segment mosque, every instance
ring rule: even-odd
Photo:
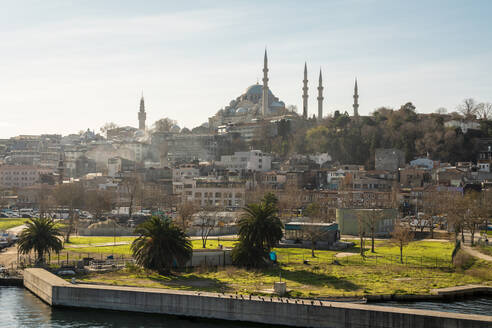
[[[292,116],[286,109],[285,103],[273,94],[268,85],[268,59],[266,50],[265,49],[262,85],[257,83],[248,87],[244,94],[230,101],[229,105],[220,110],[213,116],[209,118],[208,126],[213,129],[229,124],[246,123],[265,118],[272,119],[281,116],[287,115]],[[308,118],[308,85],[307,66],[305,62],[302,95],[303,102],[302,117]],[[318,119],[323,117],[323,94],[322,73],[320,69],[317,91],[318,89],[318,95],[317,99],[318,103]],[[354,112],[354,117],[358,117],[358,89],[356,80],[354,90],[354,102],[353,106]]]

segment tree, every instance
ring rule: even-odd
[[[92,191],[87,191],[86,196],[86,208],[90,213],[94,215],[94,218],[99,219],[102,217],[104,213],[112,210],[114,196],[112,192],[104,190],[90,190]]]
[[[243,209],[243,216],[239,222],[239,242],[234,248],[232,254],[234,264],[249,267],[259,267],[264,266],[267,262],[267,257],[271,249],[276,246],[281,239],[283,235],[282,229],[283,225],[277,215],[278,211],[275,207],[270,204],[261,201],[260,203],[250,204]]]
[[[463,198],[465,205],[466,209],[464,212],[464,225],[470,233],[471,241],[471,245],[474,246],[474,236],[479,227],[484,221],[484,220],[481,214],[483,214],[482,211],[483,206],[482,199],[481,195],[477,192],[468,192]]]
[[[364,217],[363,213],[359,213],[357,214],[358,228],[358,233],[360,241],[360,253],[361,257],[365,258],[365,242],[366,226],[364,222]]]
[[[128,200],[127,204],[129,209],[129,219],[131,219],[133,214],[133,208],[135,204],[135,201],[139,193],[141,188],[141,184],[140,179],[136,174],[131,174],[133,175],[126,176],[122,178],[121,182],[121,186]]]
[[[53,208],[54,204],[53,194],[52,192],[52,188],[46,184],[42,184],[36,195],[36,203],[38,204],[39,210],[39,216],[42,218],[47,217],[49,212]]]
[[[424,216],[425,220],[422,220],[424,227],[428,227],[431,234],[431,239],[435,238],[434,237],[434,232],[436,224],[439,223],[439,217],[442,213],[443,207],[446,206],[444,195],[438,191],[433,190],[431,191],[427,191],[423,193],[423,197],[422,201]]]
[[[21,254],[26,254],[33,250],[36,254],[36,263],[44,263],[44,254],[54,252],[58,254],[62,249],[63,245],[61,239],[62,234],[56,226],[55,222],[51,219],[47,218],[34,218],[26,223],[26,227],[21,233],[18,240],[18,249]]]
[[[480,103],[477,107],[477,114],[479,117],[480,118],[484,120],[488,120],[491,118],[492,114],[492,103]]]
[[[153,216],[148,220],[139,225],[134,232],[139,235],[133,242],[131,246],[131,250],[137,264],[147,269],[156,271],[161,274],[168,274],[172,268],[178,265],[183,266],[192,256],[193,252],[191,243],[182,229],[172,223],[169,218]]]
[[[448,191],[442,193],[442,199],[443,203],[447,205],[443,212],[446,216],[446,220],[448,225],[448,229],[452,229],[454,232],[456,242],[459,238],[459,234],[463,231],[463,198],[460,192],[452,192]],[[463,235],[462,243],[464,243],[464,237]]]
[[[184,201],[179,204],[179,205],[177,210],[178,214],[179,225],[183,231],[186,231],[189,225],[193,215],[198,212],[199,208],[196,204],[191,201]]]
[[[403,250],[404,246],[408,245],[413,239],[414,235],[412,231],[408,226],[403,223],[399,222],[397,222],[391,235],[392,239],[391,237],[392,242],[398,246],[400,250],[400,261],[403,265]]]
[[[317,243],[324,237],[327,235],[327,231],[322,229],[318,226],[313,224],[320,223],[324,223],[321,213],[321,208],[319,204],[314,202],[309,204],[306,209],[306,213],[309,218],[310,224],[306,225],[303,225],[302,232],[303,230],[303,237],[310,241],[311,245],[311,252],[312,257],[315,257],[315,251]]]
[[[372,208],[374,209],[369,209],[362,211],[361,216],[361,220],[362,220],[366,230],[369,232],[371,240],[371,253],[375,253],[375,237],[376,231],[380,222],[385,219],[385,215],[384,210]]]
[[[468,118],[476,115],[478,110],[478,107],[476,101],[472,98],[467,98],[463,100],[463,101],[457,108],[459,112],[465,116],[465,118]]]
[[[112,122],[106,122],[100,129],[101,133],[106,133],[110,130],[118,128],[118,125],[116,123]]]
[[[57,186],[54,192],[55,200],[58,206],[67,207],[69,212],[69,220],[66,232],[65,238],[65,242],[69,242],[70,235],[73,231],[75,227],[76,220],[75,209],[83,207],[84,202],[85,192],[82,184],[78,182],[72,182],[74,183],[61,184]]]
[[[200,234],[202,242],[202,248],[206,248],[207,241],[210,234],[218,224],[219,220],[218,216],[220,209],[216,207],[207,207],[202,211],[198,213],[198,226],[200,230]]]
[[[164,118],[157,120],[154,124],[154,130],[157,132],[170,132],[171,128],[178,123],[176,121],[169,118]]]

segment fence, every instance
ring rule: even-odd
[[[409,256],[400,257],[399,255],[377,255],[367,254],[363,257],[357,253],[345,253],[342,257],[334,255],[325,256],[322,254],[316,257],[311,257],[310,254],[304,253],[295,253],[289,252],[285,254],[278,254],[278,262],[286,264],[324,265],[333,264],[357,266],[398,265],[415,268],[448,268],[452,267],[451,259],[447,260],[439,257]]]

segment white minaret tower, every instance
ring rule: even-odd
[[[324,99],[323,94],[322,77],[322,73],[320,68],[319,78],[318,95],[317,99],[318,101],[318,120],[321,120],[323,117],[323,101]]]
[[[303,97],[302,95],[303,101],[303,118],[307,118],[308,112],[308,87],[307,82],[308,84],[307,73],[307,65],[305,61],[304,71],[304,75],[303,86],[302,91],[303,89]]]
[[[145,130],[145,126],[146,116],[144,100],[143,93],[140,101],[140,109],[138,113],[139,127],[140,130]]]
[[[264,61],[263,75],[262,100],[262,115],[264,116],[268,115],[269,111],[269,106],[268,97],[269,93],[268,86],[268,65],[267,52],[265,48]]]
[[[359,106],[358,99],[359,97],[358,92],[357,77],[355,80],[354,93],[354,97],[353,95],[354,100],[353,107],[354,113],[354,117],[358,117],[359,116],[358,111]]]

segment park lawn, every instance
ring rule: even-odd
[[[22,218],[0,218],[0,230],[4,230],[12,228],[18,226],[23,225],[25,222],[29,220],[30,219]]]
[[[484,277],[474,276],[465,272],[461,273],[449,270],[409,268],[402,265],[388,265],[369,266],[351,265],[347,266],[329,265],[315,266],[297,265],[282,266],[281,270],[282,280],[287,283],[291,297],[310,298],[335,297],[350,297],[380,294],[429,294],[431,289],[478,283],[483,283],[492,277],[488,276]],[[279,269],[273,269],[257,271],[229,267],[208,270],[198,269],[190,273],[185,273],[169,276],[162,276],[155,273],[137,272],[127,269],[115,272],[102,274],[94,273],[81,278],[82,281],[115,285],[150,287],[213,292],[237,292],[241,294],[268,294],[272,288],[274,282],[279,280]]]
[[[218,249],[219,248],[219,244],[226,248],[233,248],[237,242],[238,241],[232,240],[217,240],[215,236],[214,238],[216,239],[208,239],[206,243],[206,247],[205,249]],[[192,245],[193,249],[203,249],[202,239],[194,239],[190,241],[192,241]]]
[[[64,251],[71,253],[76,253],[73,255],[77,257],[81,254],[85,254],[85,256],[99,258],[100,256],[117,255],[122,255],[127,258],[131,256],[131,242],[137,237],[116,237],[116,242],[129,242],[128,244],[122,245],[94,246],[98,244],[113,243],[113,237],[94,237],[71,237],[69,242],[65,248]],[[208,239],[206,249],[217,249],[219,243],[217,239]],[[199,250],[203,249],[201,239],[191,241],[192,243],[193,249]],[[220,240],[220,244],[226,247],[233,247],[237,241],[229,240]],[[87,247],[69,247],[73,245],[87,245]]]
[[[119,242],[131,242],[137,237],[128,236],[122,237],[116,236],[118,237],[106,236],[73,236],[75,237],[70,237],[68,245],[89,245],[109,243],[113,243],[114,241]]]
[[[346,264],[342,260],[339,266],[331,263],[332,256],[337,252],[329,251],[316,251],[317,257],[313,259],[309,250],[297,249],[275,249],[279,257],[280,267],[263,270],[248,270],[234,267],[216,268],[196,268],[193,272],[175,274],[167,277],[133,267],[110,273],[93,273],[79,278],[83,281],[107,284],[218,292],[237,292],[243,294],[268,294],[272,288],[274,281],[278,281],[280,273],[288,288],[292,297],[312,298],[317,297],[349,297],[379,294],[429,294],[431,289],[478,283],[492,282],[492,264],[482,261],[477,261],[467,270],[461,271],[450,268],[422,268],[393,263],[388,263],[365,261],[358,255],[350,256],[359,260]],[[444,253],[443,258],[448,256],[448,244],[437,242],[414,242],[407,250],[408,256],[421,256],[424,248],[431,254]],[[392,245],[385,245],[383,241],[377,248],[383,254],[393,254]],[[309,264],[303,264],[301,256],[312,259]],[[289,262],[284,258],[290,257]]]

